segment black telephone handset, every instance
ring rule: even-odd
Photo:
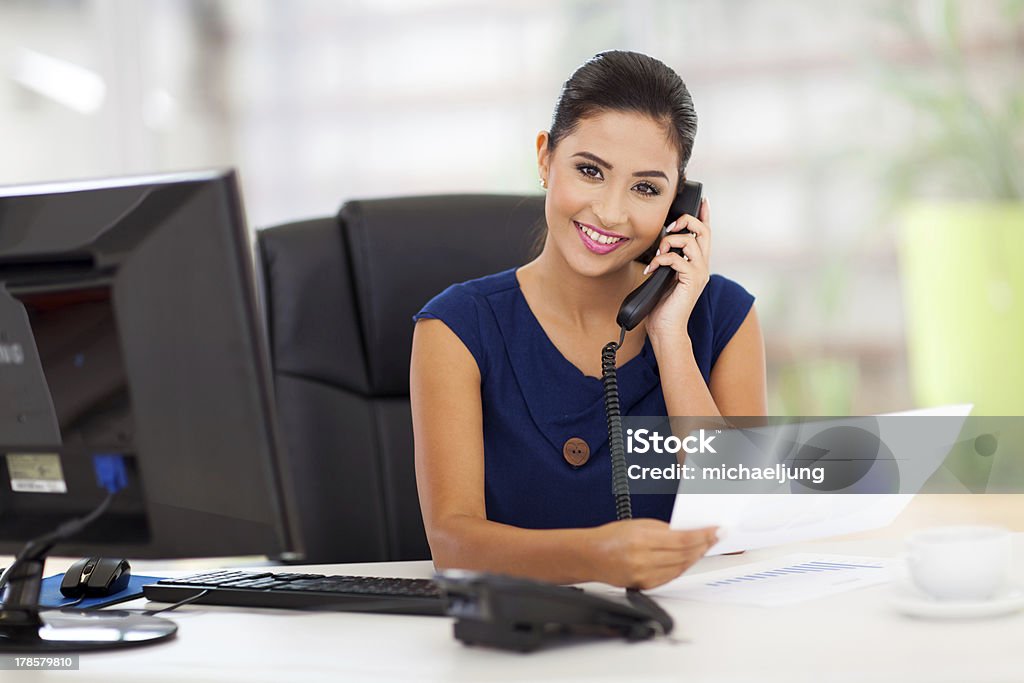
[[[669,291],[676,281],[672,268],[659,268],[644,282],[634,290],[624,299],[616,320],[618,325],[628,331],[634,329]],[[683,185],[673,201],[665,221],[665,226],[685,214],[697,217],[700,206],[702,194],[702,184],[694,181],[684,181]],[[683,229],[679,234],[689,234],[689,229]],[[677,253],[681,252],[677,249],[672,249]]]

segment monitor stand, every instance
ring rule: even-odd
[[[43,608],[38,605],[45,555],[17,563],[8,581],[7,591],[0,609],[0,652],[30,653],[87,651],[130,647],[163,641],[172,637],[177,629],[177,624],[165,619],[121,610],[86,610]]]

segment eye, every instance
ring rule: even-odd
[[[660,188],[648,182],[641,182],[634,186],[634,190],[638,190],[638,193],[647,196],[657,196],[661,194]]]
[[[579,164],[575,167],[581,174],[589,178],[596,179],[602,179],[603,175],[598,167],[588,164]]]

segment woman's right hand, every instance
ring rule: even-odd
[[[646,589],[661,585],[677,577],[702,557],[717,540],[717,527],[689,530],[674,530],[664,521],[644,518],[617,521],[594,528],[593,559],[597,571],[595,579],[615,586]]]

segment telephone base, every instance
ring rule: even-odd
[[[630,641],[645,640],[671,630],[671,619],[646,596],[615,599],[586,592],[579,589],[520,578],[461,571],[447,571],[435,577],[446,596],[447,613],[455,618],[454,637],[467,645],[477,645],[521,652],[531,652],[548,645],[565,644],[603,638],[623,638]]]
[[[529,623],[491,623],[468,619],[457,619],[454,625],[454,635],[456,639],[468,646],[476,645],[525,653],[532,652],[547,646],[592,640],[596,638],[621,637],[629,641],[637,641],[650,639],[658,633],[658,629],[645,625],[637,624],[615,628],[588,626],[576,624]]]

